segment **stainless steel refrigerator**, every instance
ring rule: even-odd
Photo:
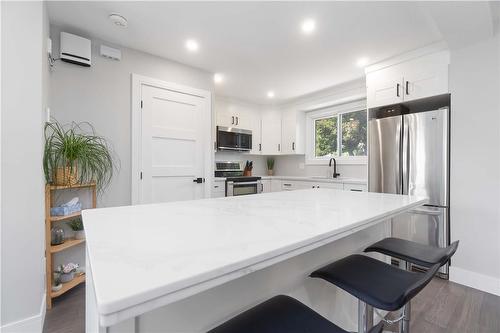
[[[421,243],[445,248],[449,242],[449,107],[425,111],[419,109],[417,113],[402,105],[370,110],[369,129],[369,191],[376,192],[424,196],[429,198],[428,204],[392,219],[392,236],[411,240]],[[441,267],[440,274],[443,278],[448,278],[448,265]]]

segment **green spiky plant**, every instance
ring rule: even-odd
[[[69,170],[70,173],[75,173],[79,183],[95,182],[99,192],[101,192],[110,184],[114,171],[118,170],[117,165],[117,161],[114,156],[111,148],[104,138],[96,134],[94,127],[89,122],[73,123],[64,126],[56,121],[46,123],[44,131],[45,135],[45,144],[43,160],[43,165],[45,176],[47,183],[54,183],[56,173],[58,169]]]
[[[267,164],[267,170],[273,170],[274,168],[275,161],[274,158],[267,158],[266,162]]]

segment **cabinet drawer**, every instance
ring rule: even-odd
[[[367,186],[363,184],[352,184],[344,183],[343,188],[347,191],[364,192],[368,191],[367,190]]]

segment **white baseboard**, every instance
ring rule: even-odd
[[[449,277],[450,281],[489,293],[500,296],[500,278],[497,278],[463,269],[458,267],[450,266]]]
[[[43,330],[44,321],[46,312],[46,296],[44,292],[40,310],[40,312],[36,315],[20,320],[21,321],[12,322],[2,326],[0,330],[3,333],[41,333]]]

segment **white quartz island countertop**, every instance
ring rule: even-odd
[[[397,195],[355,192],[327,189],[307,189],[245,196],[88,210],[82,212],[87,241],[88,260],[99,319],[102,326],[109,326],[186,297],[315,248],[379,222],[384,219],[424,204],[425,198]]]

